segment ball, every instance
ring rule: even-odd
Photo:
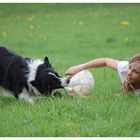
[[[70,81],[67,87],[65,87],[65,89],[68,93],[70,95],[75,96],[73,95],[85,96],[89,94],[93,88],[95,83],[93,76],[90,71],[86,70],[82,70],[84,71],[81,71],[73,76],[70,80]]]

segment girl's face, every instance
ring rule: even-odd
[[[130,84],[139,83],[140,81],[140,62],[136,61],[131,63],[130,63],[128,67],[128,70],[126,72],[125,81]]]

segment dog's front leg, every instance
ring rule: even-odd
[[[20,94],[18,95],[18,99],[20,99],[24,100],[29,103],[32,104],[34,103],[33,99],[30,97],[26,89],[24,88]]]

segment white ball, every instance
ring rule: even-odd
[[[69,94],[70,95],[75,95],[84,96],[89,94],[93,88],[95,83],[93,76],[88,70],[84,70],[76,74],[71,78],[69,83],[67,87],[65,87],[65,89]]]

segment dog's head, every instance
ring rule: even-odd
[[[47,95],[51,93],[52,93],[52,91],[56,89],[63,88],[69,83],[69,79],[68,78],[59,76],[59,74],[54,70],[49,61],[48,57],[45,57],[44,62],[43,64],[39,65],[37,70],[35,80],[34,80],[30,82],[41,94]]]

